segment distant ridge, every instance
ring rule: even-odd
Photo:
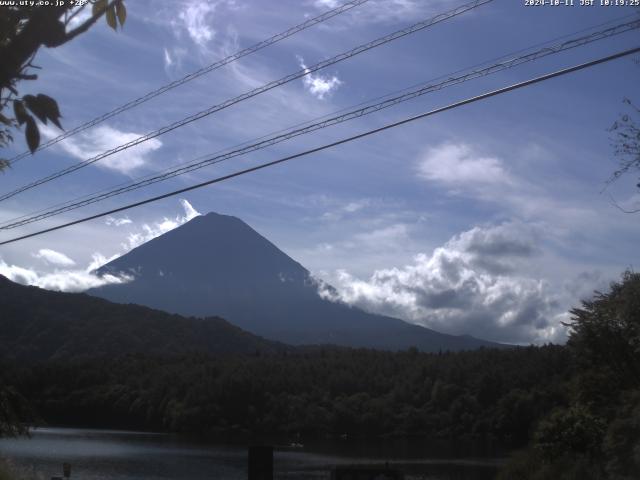
[[[0,358],[23,361],[36,361],[106,357],[111,358],[127,354],[164,355],[178,355],[188,353],[224,354],[235,353],[253,354],[257,351],[267,353],[285,350],[289,347],[253,335],[217,317],[201,319],[183,317],[135,305],[120,305],[83,294],[61,293],[17,284],[0,275]]]
[[[424,351],[457,350],[505,346],[465,335],[457,336],[444,334],[397,319],[368,313],[360,309],[321,298],[317,291],[317,285],[307,270],[238,218],[214,213],[195,218],[181,226],[136,248],[97,270],[98,275],[126,273],[134,278],[127,284],[113,284],[90,290],[86,293],[121,303],[136,303],[173,313],[200,317],[218,315],[246,330],[267,338],[296,345],[307,344],[329,344],[397,350],[414,346]]]

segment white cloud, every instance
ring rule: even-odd
[[[493,157],[478,156],[468,145],[447,143],[427,150],[418,161],[418,173],[420,177],[430,181],[439,183],[454,189],[476,190],[480,187],[511,184],[513,180],[505,170],[500,159]]]
[[[198,1],[188,3],[182,11],[177,15],[182,24],[183,28],[185,28],[193,42],[202,47],[206,45],[215,35],[216,31],[212,28],[210,16],[215,10],[216,3]]]
[[[392,248],[398,245],[398,243],[408,238],[408,226],[405,224],[399,223],[362,233],[356,234],[351,242],[359,248],[378,248],[385,247]]]
[[[460,142],[456,144],[447,143],[427,150],[418,158],[416,169],[420,177],[431,183],[445,188],[448,194],[456,197],[456,203],[461,198],[480,200],[496,214],[543,225],[547,235],[557,248],[569,253],[574,259],[581,257],[587,263],[592,263],[594,256],[594,245],[610,241],[612,232],[625,237],[632,231],[620,219],[621,212],[612,212],[613,207],[604,198],[594,202],[595,185],[585,184],[573,177],[563,176],[558,167],[559,157],[536,144],[510,150],[508,159],[509,169],[505,167],[506,162],[499,156],[480,154],[476,147]],[[624,205],[628,207],[633,205],[634,198],[630,197]],[[441,197],[443,204],[448,200]]]
[[[352,213],[356,212],[363,209],[364,208],[369,205],[370,202],[368,200],[364,200],[362,201],[358,201],[350,202],[346,205],[345,205],[343,209],[345,212]]]
[[[372,200],[365,198],[348,202],[322,214],[321,219],[328,221],[336,221],[340,220],[346,216],[354,214],[363,210],[372,205]]]
[[[321,100],[325,98],[325,96],[330,95],[342,84],[342,81],[336,76],[329,77],[318,74],[309,73],[302,78],[303,84],[305,87],[312,95]],[[303,69],[307,72],[309,71],[302,57],[298,56],[298,61],[302,69]]]
[[[145,223],[141,227],[142,231],[135,232],[128,235],[126,243],[122,244],[123,248],[127,251],[132,249],[146,242],[178,227],[201,214],[186,200],[181,198],[180,202],[184,210],[184,214],[173,218],[165,217],[161,220],[150,224]]]
[[[492,340],[518,343],[564,341],[565,330],[558,320],[566,310],[565,299],[545,281],[534,277],[528,272],[530,264],[539,260],[540,251],[536,246],[536,236],[532,227],[516,223],[506,223],[495,226],[474,228],[452,238],[442,246],[434,250],[431,255],[418,254],[412,263],[403,267],[377,270],[367,281],[357,278],[344,270],[337,272],[337,290],[333,291],[321,287],[321,292],[325,297],[359,306],[367,310],[398,317],[441,331],[454,334],[469,334]]]
[[[131,281],[132,277],[125,275],[115,276],[110,274],[99,276],[93,274],[97,269],[139,245],[173,229],[200,215],[187,200],[181,198],[180,202],[184,213],[173,218],[164,217],[161,221],[144,224],[140,227],[141,231],[130,233],[122,247],[122,252],[108,258],[98,252],[93,253],[91,262],[83,269],[57,269],[53,271],[46,271],[9,264],[0,258],[0,274],[18,283],[36,286],[47,289],[71,292],[78,292],[108,284],[117,283],[124,283]],[[41,249],[33,256],[57,267],[70,267],[75,265],[74,261],[65,255],[52,249]],[[136,226],[128,217],[118,219],[114,218],[106,223],[113,226]]]
[[[474,266],[494,274],[507,273],[513,271],[520,266],[523,260],[527,261],[541,252],[539,245],[540,233],[535,226],[517,222],[511,222],[488,228],[482,227],[475,227],[458,235],[449,241],[447,245],[455,250],[466,252],[470,261]]]
[[[92,272],[96,270],[102,266],[119,257],[121,254],[116,254],[108,258],[98,252],[92,253],[92,260],[86,269],[87,272]]]
[[[163,50],[163,61],[165,73],[170,77],[177,76],[182,76],[183,65],[188,58],[189,54],[189,50],[178,45],[167,48],[166,46]]]
[[[314,3],[317,8],[321,8],[332,9],[337,7],[340,3],[338,0],[316,0]]]
[[[367,4],[354,9],[346,15],[344,15],[338,20],[347,25],[360,24],[369,25],[372,23],[391,23],[400,21],[405,22],[414,22],[427,16],[444,10],[451,7],[452,3],[451,0],[434,0],[427,2],[416,0],[371,0]],[[336,0],[315,0],[314,5],[317,9],[324,10],[335,8],[344,2]],[[335,23],[331,23],[327,28],[334,28]]]
[[[128,225],[133,223],[131,219],[125,216],[125,217],[118,218],[110,216],[108,216],[105,221],[105,224],[111,226],[121,226]]]
[[[67,153],[80,160],[86,160],[121,145],[139,138],[142,134],[131,132],[125,132],[105,125],[101,125],[59,142],[57,145]],[[118,171],[124,174],[128,174],[145,165],[148,161],[149,154],[157,150],[162,146],[162,142],[155,138],[107,157],[94,164],[99,167]],[[45,137],[52,138],[59,134],[52,127],[43,125],[39,128]]]
[[[91,8],[85,8],[79,7],[73,10],[74,12],[80,10],[69,22],[67,29],[67,31],[77,28],[79,26],[89,19],[92,15]]]
[[[186,199],[180,199],[181,206],[183,207],[185,215],[181,218],[184,218],[183,223],[192,219],[196,217],[197,216],[202,215],[191,205],[190,201],[189,203]]]
[[[179,39],[185,31],[191,41],[197,45],[201,51],[207,51],[211,42],[217,35],[217,31],[214,27],[214,23],[216,11],[221,7],[225,7],[232,10],[236,8],[236,4],[235,0],[188,0],[179,7],[179,11],[175,17],[170,23],[175,36]]]
[[[164,60],[165,68],[169,68],[173,66],[174,62],[174,61],[168,49],[164,47]]]
[[[31,285],[50,290],[55,290],[69,292],[78,292],[108,284],[119,283],[126,283],[132,279],[124,275],[120,276],[108,275],[100,277],[90,273],[89,269],[83,270],[69,270],[49,272],[43,272],[32,269],[7,264],[4,260],[0,259],[0,274],[15,282],[25,285]]]
[[[70,258],[64,254],[51,249],[41,249],[35,254],[33,254],[34,257],[40,259],[50,264],[62,266],[71,266],[75,265],[75,261]]]

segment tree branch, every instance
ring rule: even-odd
[[[96,23],[99,18],[110,8],[111,8],[116,4],[121,2],[123,0],[111,0],[105,7],[94,14],[82,24],[76,28],[66,33],[65,38],[65,43],[71,40],[77,36],[87,31],[92,25]]]
[[[613,198],[611,194],[608,194],[609,199],[611,204],[618,209],[623,212],[629,214],[638,213],[640,212],[640,208],[631,210],[628,210],[619,205],[619,203]]]

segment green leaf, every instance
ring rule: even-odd
[[[48,119],[52,121],[58,128],[63,129],[59,121],[61,116],[57,102],[53,98],[48,96],[44,94],[38,94],[36,98],[40,106]]]
[[[115,7],[112,6],[106,10],[106,20],[108,25],[115,30],[117,30],[117,24]]]
[[[92,15],[95,15],[102,14],[106,8],[108,4],[108,0],[97,0],[93,3],[92,10]]]
[[[22,101],[20,100],[14,100],[13,104],[15,117],[19,125],[21,125],[26,121],[29,116]]]
[[[43,107],[35,96],[31,95],[24,95],[23,98],[24,103],[29,110],[42,122],[46,124],[47,122],[47,116],[45,111]]]
[[[117,3],[116,3],[115,7],[117,16],[121,27],[123,26],[126,20],[127,14],[126,8],[124,3],[125,2],[121,1]]]
[[[36,123],[32,116],[28,116],[26,123],[26,140],[29,148],[32,154],[38,147],[40,142],[40,134]]]
[[[58,128],[62,129],[59,119],[61,116],[57,103],[53,98],[43,94],[38,94],[37,96],[29,95],[25,95],[23,98],[24,103],[29,110],[42,122],[46,125],[48,120],[51,120]]]

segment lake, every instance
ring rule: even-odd
[[[247,480],[247,445],[223,445],[193,441],[174,435],[138,432],[60,428],[40,428],[32,431],[31,438],[0,439],[0,455],[18,467],[34,473],[34,477],[48,480],[53,476],[62,476],[62,462],[72,464],[72,479],[87,480],[206,480],[212,479]],[[306,441],[302,449],[276,445],[274,453],[275,479],[328,479],[331,466],[347,464],[382,464],[387,461],[392,466],[405,472],[407,480],[491,480],[503,460],[488,455],[487,449],[465,448],[452,455],[450,446],[432,442],[428,444],[414,440],[385,441],[333,440]]]

